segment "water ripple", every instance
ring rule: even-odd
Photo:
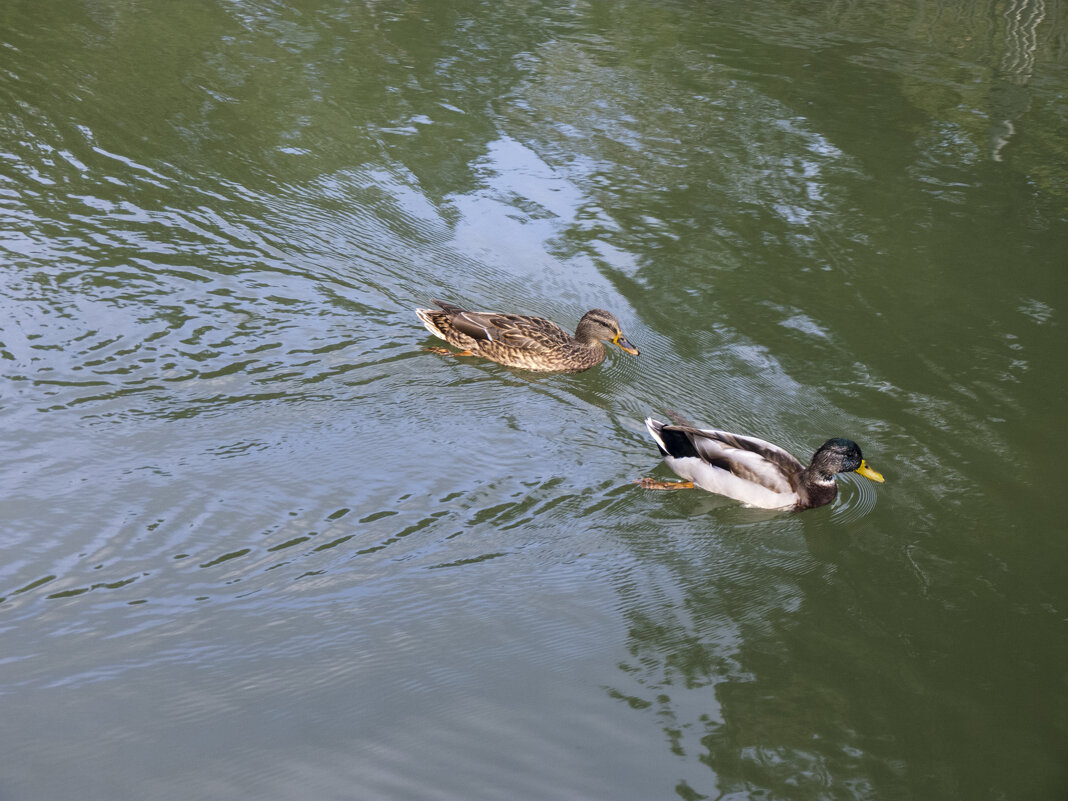
[[[839,493],[832,509],[831,515],[834,522],[843,525],[855,523],[871,514],[874,510],[879,497],[878,485],[867,479],[849,474],[843,474],[838,477]]]

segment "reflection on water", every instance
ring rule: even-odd
[[[1005,23],[1004,38],[1004,53],[991,87],[991,104],[993,115],[990,126],[991,156],[995,161],[1002,161],[1003,157],[1001,152],[1015,132],[1014,120],[1020,118],[1030,107],[1030,97],[1027,87],[1033,73],[1038,42],[1038,28],[1046,16],[1046,6],[1044,0],[1014,0],[1003,13]]]
[[[44,5],[14,0],[1,25],[0,248],[0,415],[5,433],[0,615],[11,763],[0,782],[3,797],[169,797],[179,782],[189,797],[286,796],[436,798],[1058,797],[1064,787],[1062,515],[1049,494],[1060,467],[1065,156],[1063,147],[1064,13],[1061,3],[738,6],[543,4],[515,10],[475,3]],[[857,438],[888,484],[844,479],[835,505],[798,515],[760,512],[705,493],[642,493],[631,482],[661,464],[641,421],[670,409],[807,454],[832,434]],[[572,329],[587,308],[612,309],[642,356],[612,354],[582,375],[529,375],[483,361],[437,357],[412,310],[436,297],[547,316]]]

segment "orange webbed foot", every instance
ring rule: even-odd
[[[692,489],[695,485],[690,481],[662,481],[646,477],[633,481],[644,489],[661,490]]]
[[[468,350],[456,352],[451,351],[443,347],[427,347],[422,350],[441,355],[461,357],[464,356],[474,356],[475,354]]]

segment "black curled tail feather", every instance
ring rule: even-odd
[[[664,426],[658,431],[663,442],[663,446],[658,445],[663,456],[669,455],[675,458],[683,458],[692,457],[701,458],[690,434],[685,431],[668,426]]]

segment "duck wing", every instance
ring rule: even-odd
[[[800,474],[804,468],[797,458],[779,446],[758,438],[711,429],[702,429],[691,426],[667,425],[660,430],[666,442],[684,437],[691,445],[693,454],[671,454],[676,456],[696,455],[705,463],[728,472],[742,479],[759,485],[777,493],[789,493],[797,490]]]
[[[453,328],[479,342],[496,342],[505,346],[527,350],[543,350],[553,346],[567,343],[571,338],[560,326],[546,319],[505,313],[469,311],[439,300],[433,301],[446,312]]]

